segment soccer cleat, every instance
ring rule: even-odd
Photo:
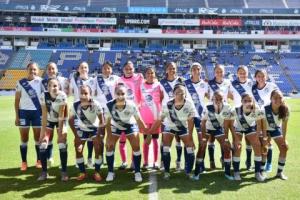
[[[39,160],[37,160],[35,166],[36,168],[41,169],[42,168],[41,161]]]
[[[119,170],[125,170],[127,168],[127,164],[128,163],[124,162],[120,165]]]
[[[253,171],[253,167],[252,169],[251,164],[249,165],[250,164],[246,161],[245,160],[246,170],[249,171]]]
[[[169,180],[170,178],[170,173],[166,172],[164,173],[164,177],[163,177],[165,180]]]
[[[234,177],[233,177],[229,175],[225,174],[225,178],[231,181],[234,180]]]
[[[27,169],[27,162],[22,162],[21,165],[20,170],[22,171],[26,171]]]
[[[109,182],[113,181],[115,177],[115,174],[113,172],[109,172],[106,178],[106,181]]]
[[[37,180],[39,181],[43,181],[47,180],[48,176],[47,172],[42,172],[40,176],[39,176]]]
[[[78,181],[82,181],[87,178],[87,173],[81,173],[83,172],[79,173],[79,174],[77,178]]]
[[[259,172],[257,172],[256,174],[255,172],[255,177],[258,182],[261,182],[265,181],[266,177],[264,176]]]
[[[241,181],[240,172],[234,172],[234,180],[239,181]]]
[[[61,181],[65,182],[69,180],[69,178],[66,172],[61,172]]]
[[[160,170],[163,171],[164,171],[164,163],[162,161],[160,164]]]
[[[198,174],[199,175],[194,175],[192,176],[192,180],[197,181],[201,180],[200,179],[200,175]]]
[[[282,173],[284,172],[279,172],[281,173],[277,173],[276,177],[281,179],[282,180],[288,180],[288,177],[287,176]]]
[[[54,164],[54,160],[55,159],[51,158],[47,160],[47,167],[49,168],[53,166]]]
[[[99,172],[95,172],[93,175],[93,179],[97,182],[103,181],[102,180],[102,178]]]
[[[265,169],[266,172],[268,173],[272,172],[272,164],[271,163],[267,163]]]
[[[211,170],[215,170],[216,168],[215,162],[213,161],[211,161],[210,164],[210,168]]]
[[[182,170],[181,166],[181,162],[180,161],[176,161],[176,171],[181,171]]]
[[[135,182],[142,182],[142,176],[140,172],[136,172],[138,173],[135,173],[135,177],[133,178],[135,178]]]
[[[154,163],[152,169],[155,170],[159,170],[158,164],[156,163]]]
[[[149,169],[149,165],[147,164],[143,164],[142,169],[142,170],[146,170],[145,171]]]
[[[92,163],[92,158],[89,158],[87,162],[87,167],[90,168],[94,168],[93,161]]]

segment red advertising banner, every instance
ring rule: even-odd
[[[232,26],[239,27],[243,25],[241,19],[200,19],[200,25],[203,26]]]

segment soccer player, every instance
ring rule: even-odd
[[[191,66],[191,78],[185,81],[185,83],[188,93],[187,92],[188,97],[192,100],[196,109],[195,113],[194,122],[197,133],[199,145],[197,155],[195,169],[195,175],[194,179],[198,179],[199,178],[199,174],[205,170],[204,161],[201,157],[202,140],[203,138],[201,131],[201,120],[203,112],[203,110],[205,106],[205,97],[208,97],[208,84],[202,79],[201,78],[201,73],[202,67],[200,63],[193,63]]]
[[[165,76],[160,82],[163,91],[163,95],[162,106],[166,105],[168,101],[174,97],[173,95],[173,91],[174,87],[177,83],[182,83],[183,79],[182,78],[177,76],[177,66],[175,62],[170,62],[166,64],[166,67]],[[176,164],[176,170],[179,171],[182,169],[181,166],[181,162],[182,148],[180,138],[179,136],[175,135],[176,145],[176,151],[177,155]],[[163,122],[162,127],[162,133],[169,133],[170,129],[167,122]],[[161,142],[160,152],[162,156],[163,154],[163,146]],[[162,162],[161,167],[161,169],[165,168],[163,166],[164,162]],[[162,134],[162,137],[164,137],[165,134]],[[163,142],[163,138],[162,139]]]
[[[252,93],[257,104],[263,109],[264,106],[270,104],[271,94],[272,90],[277,90],[278,88],[275,83],[269,82],[266,80],[268,79],[267,72],[264,70],[259,69],[255,71],[255,76],[256,82],[252,87]],[[272,159],[273,147],[271,143],[271,137],[268,136],[268,149],[264,150],[263,156],[262,167],[267,172],[271,172],[272,170]],[[265,155],[265,151],[267,152],[266,157]],[[267,159],[267,164],[266,162]]]
[[[153,125],[154,121],[158,119],[161,109],[161,104],[163,97],[163,93],[161,89],[160,85],[156,78],[156,73],[154,67],[147,67],[145,71],[145,82],[142,83],[141,88],[141,102],[139,110],[140,110],[141,117],[148,128],[149,128]],[[157,164],[159,147],[158,146],[158,138],[161,131],[160,127],[152,133],[148,134],[144,133],[143,154],[144,161],[143,168],[149,168],[148,164],[149,146],[152,140],[153,148],[153,154],[154,158],[153,169],[159,169]]]
[[[82,181],[87,178],[87,175],[84,163],[83,152],[85,142],[89,138],[92,140],[95,153],[95,171],[93,175],[93,179],[99,183],[102,179],[100,174],[100,170],[102,162],[102,157],[100,154],[101,145],[100,140],[101,136],[99,135],[103,134],[103,127],[105,126],[103,118],[103,109],[97,101],[93,100],[92,96],[92,92],[91,88],[87,85],[83,85],[79,87],[80,96],[80,100],[75,102],[74,103],[71,108],[69,122],[71,128],[75,137],[75,141],[76,161],[80,171],[80,173],[76,180]],[[76,117],[78,123],[76,128],[74,121]]]
[[[283,97],[282,93],[278,90],[273,90],[271,93],[271,102],[270,104],[265,106],[264,109],[264,126],[262,127],[267,127],[263,130],[265,131],[263,140],[267,140],[266,133],[271,137],[272,137],[276,144],[277,144],[279,151],[279,156],[277,173],[277,177],[283,180],[287,180],[289,178],[283,174],[283,170],[285,165],[288,147],[288,143],[286,138],[288,121],[289,115],[289,110],[283,99]]]
[[[229,90],[232,95],[235,107],[240,107],[242,100],[241,102],[241,98],[244,93],[251,94],[252,94],[252,87],[253,83],[252,80],[248,79],[248,69],[246,66],[242,65],[237,68],[237,79],[231,82],[230,88]],[[251,170],[251,160],[252,150],[252,146],[248,140],[248,137],[245,137],[246,145],[246,168],[247,170]]]
[[[113,66],[111,62],[107,61],[103,63],[101,70],[102,70],[102,74],[98,75],[95,79],[96,83],[96,99],[100,104],[103,109],[105,107],[107,102],[111,101],[114,97],[114,92],[117,82],[120,78],[117,76],[112,74],[112,68]],[[104,148],[104,138],[101,138],[101,146]],[[102,149],[101,150],[101,154],[103,158],[103,155],[104,149]],[[103,127],[103,134],[105,134],[105,127]],[[100,135],[104,137],[106,135]]]
[[[74,96],[74,102],[79,101],[80,99],[80,92],[79,90],[80,86],[84,85],[88,85],[90,87],[92,91],[91,96],[94,97],[96,92],[96,83],[95,79],[88,74],[89,72],[89,67],[87,62],[81,62],[78,67],[77,72],[71,77],[69,89],[69,93],[70,95],[73,94]],[[92,142],[90,138],[87,140],[88,156],[87,165],[89,168],[93,168],[92,156],[93,148],[93,140]],[[77,120],[75,117],[75,127],[77,124]]]
[[[126,99],[134,102],[138,108],[140,106],[141,96],[141,92],[140,87],[144,80],[143,75],[140,73],[135,73],[135,70],[134,65],[132,61],[127,61],[123,66],[123,74],[119,80],[118,83],[123,83],[126,87],[127,88]],[[122,163],[119,169],[125,169],[127,166],[127,160],[126,135],[122,132],[119,142],[119,149],[122,161]],[[131,163],[131,168],[134,168],[134,162]]]
[[[224,102],[227,102],[228,96],[230,96],[229,93],[230,82],[229,80],[224,78],[225,70],[224,66],[219,64],[216,64],[214,68],[214,77],[213,79],[208,81],[210,99],[214,98],[213,97],[214,91],[215,93],[218,89],[219,90],[223,93],[224,97],[223,98]],[[215,145],[214,143],[215,139],[213,135],[210,135],[209,138],[208,148],[210,163],[210,167],[212,170],[216,168],[215,164],[214,153]],[[223,161],[224,163],[223,154],[225,153],[221,152],[221,156],[220,160],[222,164],[222,169],[223,167]]]
[[[22,79],[17,82],[15,97],[15,115],[16,113],[15,125],[19,127],[21,142],[20,149],[22,161],[21,167],[21,171],[27,171],[27,146],[30,128],[32,126],[34,137],[35,143],[35,147],[37,159],[36,164],[36,168],[41,168],[41,165],[39,153],[39,144],[41,121],[41,115],[42,113],[41,108],[40,99],[42,92],[42,79],[38,75],[39,71],[39,67],[37,63],[31,62],[26,66],[27,73],[27,77]]]
[[[49,148],[50,138],[53,138],[54,129],[56,128],[58,136],[58,143],[60,155],[61,165],[61,181],[68,181],[67,170],[67,122],[67,118],[66,114],[67,109],[67,95],[61,90],[61,86],[59,80],[54,78],[49,78],[47,87],[48,91],[44,92],[41,97],[42,113],[42,125],[40,139],[40,155],[42,167],[42,172],[38,179],[40,181],[46,180],[48,176],[47,171],[47,161],[49,153]],[[52,139],[51,142],[52,145]]]
[[[69,83],[67,79],[68,78],[63,77],[58,75],[58,70],[57,66],[54,62],[50,62],[47,64],[46,71],[46,76],[42,81],[43,87],[43,91],[46,92],[48,91],[48,80],[52,78],[54,78],[58,80],[60,85],[61,90],[67,94],[68,94],[68,87]],[[50,132],[52,135],[50,133],[47,147],[47,154],[48,166],[50,167],[54,164],[53,155],[53,142],[52,144],[53,137],[53,132]]]
[[[139,138],[139,128],[143,132],[145,132],[145,124],[141,119],[140,114],[136,105],[133,101],[128,100],[126,97],[128,89],[123,83],[119,83],[115,90],[115,99],[107,103],[105,110],[107,135],[106,142],[106,159],[108,167],[108,174],[106,178],[107,182],[113,181],[115,177],[114,168],[114,153],[115,145],[118,140],[123,132],[126,136],[130,143],[132,148],[133,154],[134,169],[135,171],[134,178],[136,182],[142,182],[142,176],[140,171],[141,157]]]
[[[157,129],[157,127],[163,122],[168,123],[168,127],[171,129],[167,132],[163,132],[163,159],[165,171],[164,175],[164,179],[170,179],[170,163],[171,159],[170,150],[173,139],[176,134],[183,142],[186,148],[186,162],[187,160],[186,169],[186,173],[189,178],[192,178],[191,170],[192,172],[195,157],[194,152],[195,147],[192,136],[194,125],[195,108],[192,102],[186,98],[186,89],[184,84],[179,83],[174,86],[173,92],[174,98],[170,100],[163,106],[162,113],[160,117],[154,124],[149,131],[150,132]]]
[[[241,103],[243,104],[235,108],[233,112],[235,118],[234,125],[235,129],[234,134],[234,145],[235,149],[233,155],[234,180],[241,181],[239,166],[240,166],[241,142],[244,134],[254,151],[255,157],[254,156],[255,168],[255,177],[259,182],[263,182],[266,177],[261,174],[261,165],[262,159],[261,144],[259,139],[259,135],[261,134],[262,129],[262,125],[263,113],[259,107],[255,105],[255,102],[253,98],[251,93],[245,93],[241,95]],[[267,144],[267,141],[264,141],[265,145]]]
[[[219,142],[224,153],[224,161],[225,177],[229,180],[234,180],[230,173],[231,161],[231,145],[229,141],[228,136],[229,129],[233,131],[233,124],[232,122],[234,119],[232,115],[232,111],[229,105],[224,100],[224,94],[220,91],[216,91],[212,96],[212,102],[207,105],[204,111],[201,123],[203,137],[204,135],[213,136]],[[203,140],[203,145],[206,146],[206,140]]]

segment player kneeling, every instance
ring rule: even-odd
[[[47,160],[49,152],[49,148],[47,148],[49,143],[49,139],[53,134],[55,128],[57,129],[58,137],[58,143],[60,155],[61,165],[61,181],[67,181],[68,177],[66,172],[67,166],[67,141],[66,143],[67,137],[67,126],[66,122],[67,116],[67,97],[65,93],[61,90],[59,82],[57,79],[48,79],[48,92],[44,92],[41,98],[42,112],[42,127],[40,135],[40,155],[42,167],[42,173],[38,179],[39,181],[46,180],[48,176],[47,171]]]
[[[87,178],[87,175],[84,163],[83,152],[85,143],[87,139],[91,138],[93,142],[95,154],[95,172],[93,175],[94,180],[98,182],[102,180],[100,173],[100,169],[102,162],[101,144],[101,134],[103,134],[103,129],[104,125],[103,120],[103,112],[102,108],[98,102],[92,99],[92,92],[90,86],[84,85],[80,87],[80,100],[74,103],[71,109],[69,123],[75,137],[74,141],[75,145],[76,157],[76,161],[80,171],[80,173],[76,180],[82,181]],[[74,122],[75,116],[78,120],[78,127],[76,130]]]

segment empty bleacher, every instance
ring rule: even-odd
[[[221,0],[208,0],[208,3],[209,7],[214,8],[222,8],[226,7],[231,8],[240,8],[244,7],[244,1],[242,0],[225,0],[227,1]]]
[[[166,1],[164,0],[150,0],[152,1],[144,0],[130,0],[130,6],[132,7],[136,7],[134,6],[139,7],[165,7],[166,5]]]
[[[170,7],[181,8],[185,8],[202,7],[206,7],[205,2],[204,0],[191,0],[187,1],[177,0],[168,0],[169,6]]]
[[[300,1],[298,0],[286,0],[287,3],[289,8],[300,8]]]
[[[247,1],[249,8],[285,8],[285,7],[282,0],[263,0],[265,1],[257,0],[247,0]]]
[[[102,7],[127,7],[127,0],[91,0],[91,7],[95,6]]]
[[[13,51],[11,50],[0,50],[0,70],[2,70],[7,68],[13,54]]]

